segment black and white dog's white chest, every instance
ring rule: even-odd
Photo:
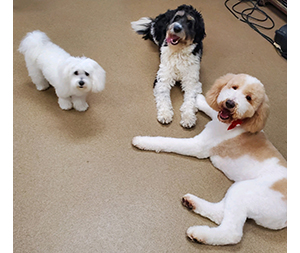
[[[169,46],[161,47],[160,62],[159,70],[157,78],[159,78],[163,75],[171,75],[175,81],[182,81],[182,79],[190,78],[194,79],[195,83],[199,81],[200,59],[199,54],[195,55],[192,52],[196,45],[193,44],[188,47],[183,48],[182,50],[176,51],[172,50]]]

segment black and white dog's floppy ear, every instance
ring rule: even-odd
[[[195,20],[195,28],[194,26],[195,32],[194,43],[197,44],[197,45],[193,52],[195,54],[200,53],[201,56],[202,54],[203,46],[202,41],[206,35],[205,31],[205,27],[203,19],[201,13],[200,14],[197,10],[193,9],[194,16]]]
[[[173,18],[176,12],[176,10],[168,10],[167,12],[156,17],[153,22],[154,22],[153,28],[152,35],[157,43],[159,47],[161,47],[165,39],[168,26]]]
[[[135,31],[139,34],[144,36],[142,37],[146,40],[148,39],[152,41],[160,47],[161,47],[164,41],[166,34],[167,29],[170,22],[175,14],[175,10],[168,10],[165,14],[161,14],[154,19],[148,17],[144,17],[140,19],[137,21],[131,22],[131,25],[134,31]]]

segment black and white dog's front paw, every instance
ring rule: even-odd
[[[173,110],[167,109],[163,109],[165,108],[158,110],[157,116],[157,120],[162,124],[170,124],[172,121],[174,113]]]
[[[182,112],[181,115],[181,121],[180,123],[182,127],[187,128],[191,128],[195,126],[197,118],[194,112],[193,111],[191,112]]]

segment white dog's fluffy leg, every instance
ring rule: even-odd
[[[29,76],[31,77],[32,81],[36,86],[37,90],[41,91],[44,90],[48,89],[50,85],[49,84],[47,80],[45,78],[42,72],[36,65],[29,57],[25,57],[26,64]]]
[[[72,109],[73,105],[72,104],[71,97],[65,98],[59,97],[58,100],[59,105],[61,109],[65,110],[69,110]]]
[[[199,82],[196,83],[192,80],[183,80],[182,83],[182,88],[184,92],[184,101],[180,109],[181,113],[181,120],[180,124],[185,128],[189,128],[193,127],[196,123],[197,118],[195,114],[197,110],[195,105],[196,103],[196,95],[202,92],[202,84]]]
[[[42,68],[37,65],[37,60],[41,52],[45,49],[45,45],[47,45],[50,41],[46,34],[42,32],[37,30],[27,34],[22,40],[19,47],[19,52],[20,52],[24,55],[27,69],[30,77],[38,90],[44,90],[48,88],[49,87],[49,83],[48,82],[45,78],[40,68]]]
[[[171,123],[174,114],[173,110],[170,96],[170,92],[171,86],[168,84],[161,82],[157,82],[155,85],[154,90],[154,94],[156,102],[157,112],[157,119],[160,123],[164,124],[168,124]]]
[[[217,118],[218,112],[212,109],[207,103],[205,98],[202,94],[198,94],[196,100],[196,106],[199,110],[203,112],[207,115],[212,119],[213,119]]]
[[[73,106],[77,111],[85,111],[87,110],[89,106],[86,101],[86,96],[79,96],[81,97],[76,96],[72,96],[72,100]]]
[[[224,211],[224,202],[223,200],[217,203],[212,203],[191,194],[186,194],[182,199],[182,204],[186,207],[192,210],[196,213],[208,218],[212,221],[219,225],[223,219]]]

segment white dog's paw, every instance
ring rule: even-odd
[[[73,101],[73,105],[74,109],[78,110],[76,111],[80,111],[82,112],[87,110],[89,106],[87,103],[88,102],[82,101]]]
[[[180,123],[182,127],[187,128],[193,128],[191,127],[195,126],[197,118],[194,112],[193,111],[191,112],[182,112],[181,115],[181,119]]]
[[[60,108],[64,110],[68,110],[72,109],[73,106],[71,100],[69,99],[59,98],[58,101]]]
[[[205,96],[201,94],[198,94],[196,98],[196,107],[200,110],[206,106],[207,106],[207,104]]]
[[[210,227],[206,226],[193,226],[189,228],[188,227],[187,234],[188,238],[195,242],[197,242],[203,244],[213,244],[210,239],[211,229]]]
[[[38,91],[42,91],[47,90],[50,86],[48,82],[41,82],[43,83],[36,84],[36,87]]]
[[[174,114],[172,110],[168,109],[162,109],[158,111],[157,115],[157,119],[160,123],[164,124],[168,124],[172,122],[172,119]]]

